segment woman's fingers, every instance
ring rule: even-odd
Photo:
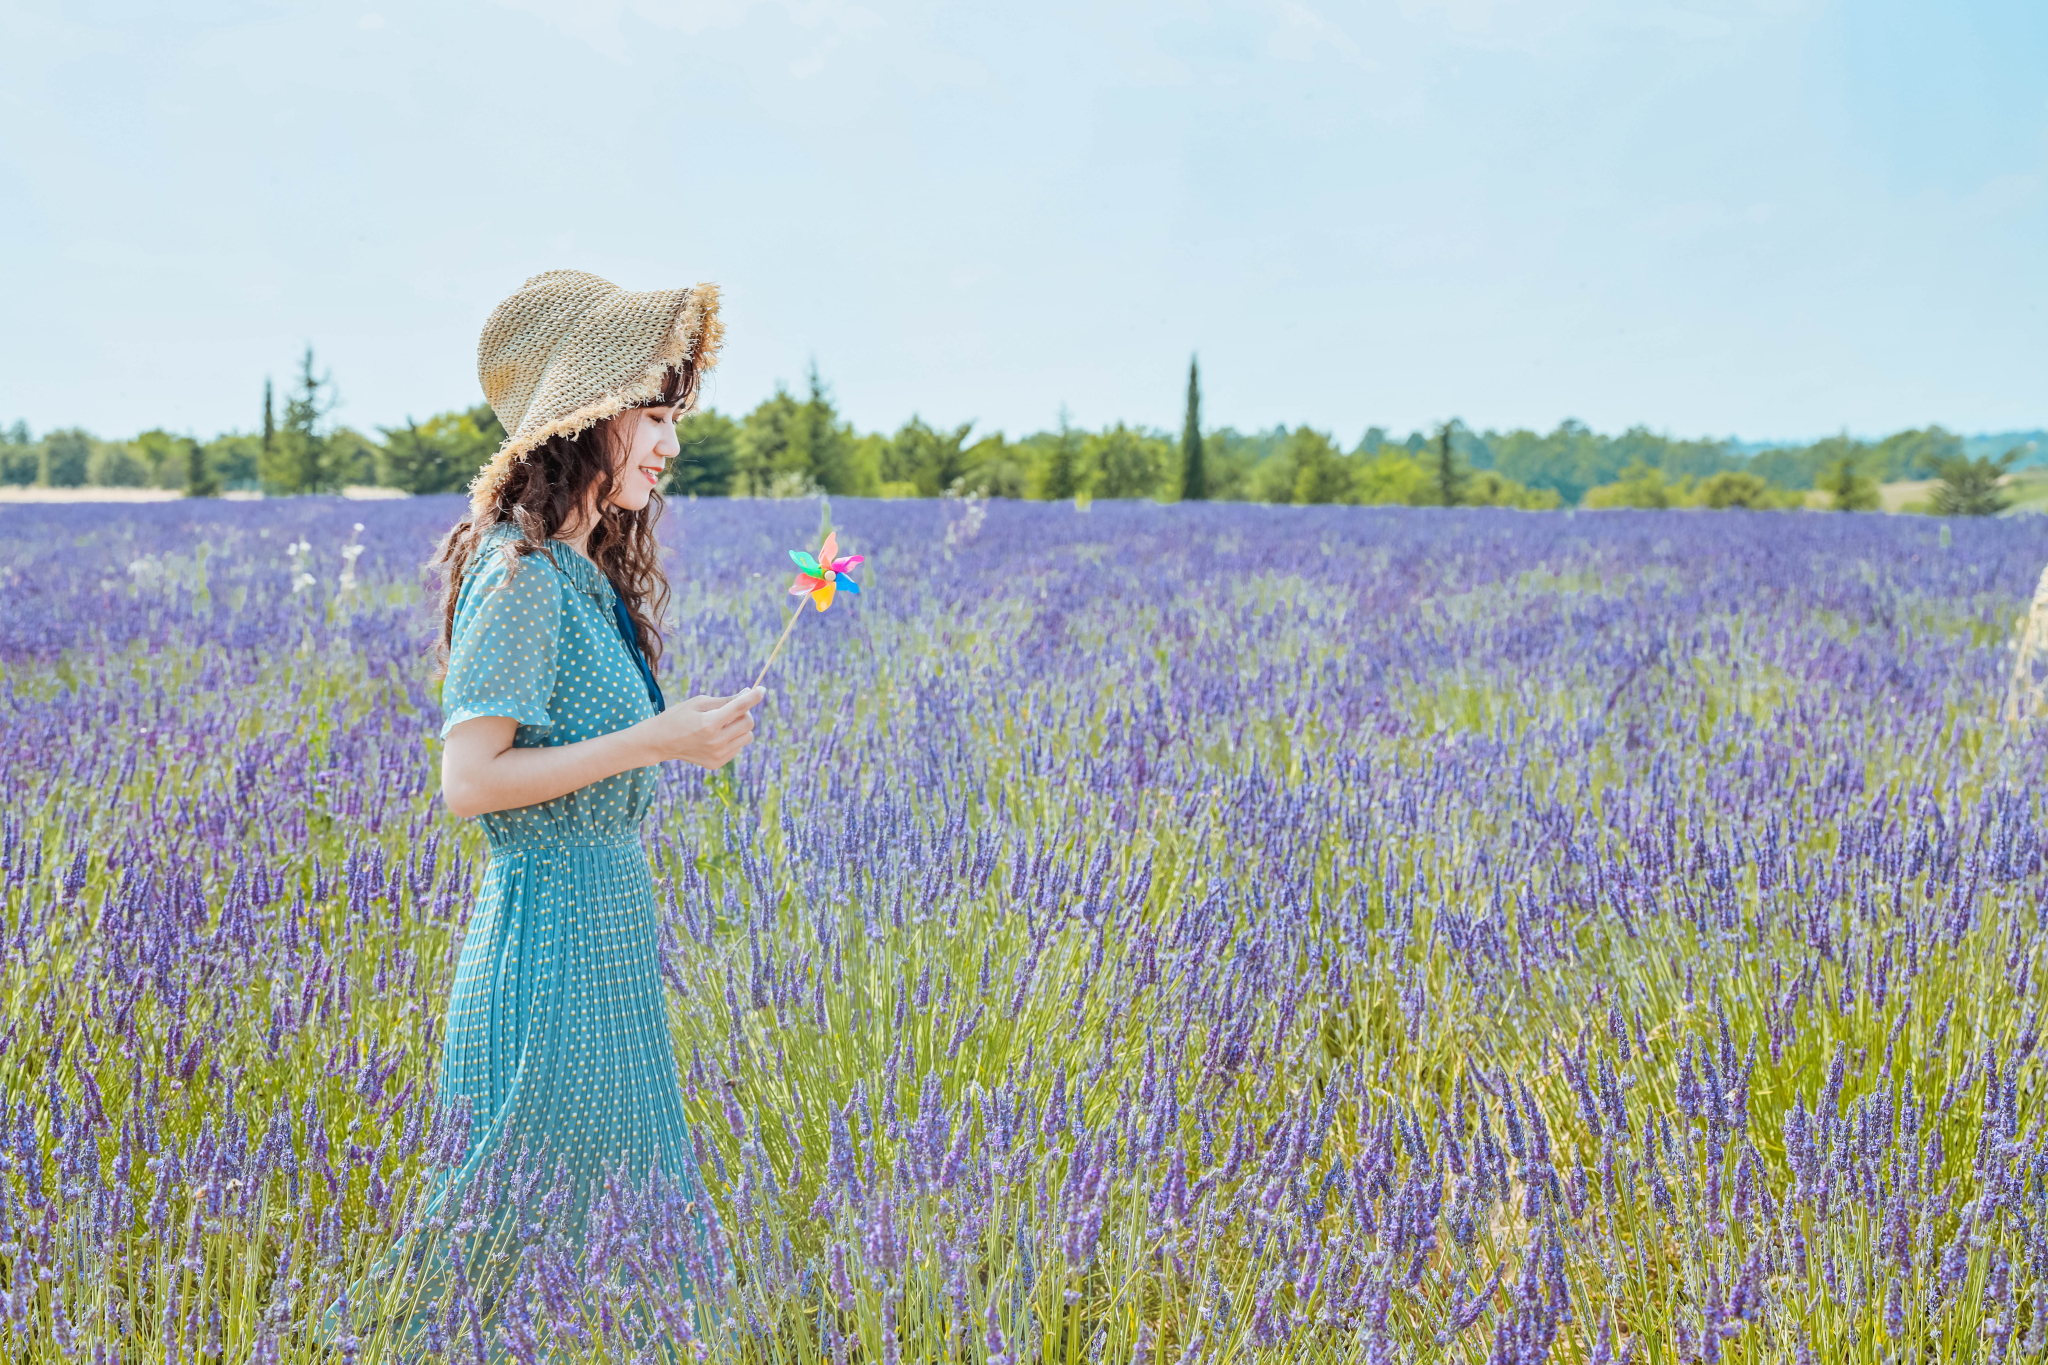
[[[713,715],[727,731],[750,737],[755,725],[752,709],[765,694],[761,688],[751,688],[736,695]]]
[[[765,698],[765,689],[755,686],[737,693],[720,709],[729,715],[744,715]]]
[[[705,710],[702,721],[705,753],[697,762],[713,772],[728,763],[745,747],[752,742],[755,723],[752,710],[766,694],[758,687],[745,690],[728,699],[713,699],[714,705]]]
[[[677,756],[710,770],[721,768],[752,740],[755,724],[752,711],[765,697],[765,688],[752,687],[726,698],[700,696],[691,698],[678,709],[685,713],[677,718],[681,725],[683,738]]]
[[[729,696],[696,695],[681,704],[683,710],[701,713],[740,710],[748,710],[765,698],[765,688],[753,687]]]
[[[708,770],[715,771],[733,760],[743,748],[752,742],[752,733],[736,733],[722,740],[715,745],[709,759],[701,764]]]

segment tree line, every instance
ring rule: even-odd
[[[1988,512],[2008,505],[1999,479],[2033,448],[2023,441],[1998,454],[1972,452],[1963,438],[1936,425],[1866,441],[1847,436],[1751,451],[1728,441],[1675,439],[1639,426],[1608,436],[1569,419],[1550,432],[1473,430],[1457,419],[1400,438],[1374,425],[1347,449],[1333,434],[1304,425],[1249,433],[1202,426],[1199,366],[1190,361],[1183,428],[1176,434],[1120,422],[1096,431],[1074,428],[1062,408],[1057,426],[1013,439],[970,422],[934,427],[915,414],[894,432],[859,432],[841,414],[814,363],[796,393],[783,385],[743,416],[703,410],[679,423],[680,456],[671,463],[666,491],[674,495],[931,497],[959,493],[1031,499],[1136,498],[1428,506],[1781,508],[1815,504],[1855,511],[1876,508],[1881,482],[1937,479],[1924,511]],[[418,494],[460,490],[506,437],[491,408],[483,404],[365,433],[329,421],[336,406],[332,376],[319,370],[309,346],[281,400],[266,380],[258,430],[227,432],[205,441],[156,429],[128,441],[105,441],[77,427],[32,435],[23,422],[0,432],[0,483],[174,488],[199,497],[234,489],[286,495],[373,484]]]

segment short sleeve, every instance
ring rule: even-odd
[[[522,726],[545,731],[553,726],[548,706],[555,688],[562,609],[559,579],[544,557],[524,556],[509,565],[502,549],[484,550],[462,587],[452,634],[450,659],[442,690],[443,737],[460,722],[483,716],[510,717]]]

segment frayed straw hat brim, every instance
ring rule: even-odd
[[[569,435],[660,395],[666,372],[690,360],[700,377],[715,366],[722,337],[717,286],[705,283],[681,289],[632,293],[585,271],[559,270],[536,275],[494,309],[479,340],[478,371],[485,394],[509,437],[471,483],[472,521],[484,522],[513,463],[553,437]]]

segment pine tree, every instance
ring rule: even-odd
[[[325,440],[318,429],[321,418],[332,408],[332,400],[322,401],[322,388],[331,386],[331,379],[314,374],[314,352],[309,344],[303,353],[296,393],[286,401],[285,426],[292,439],[294,460],[291,472],[295,492],[316,492],[322,490],[327,477]]]
[[[1830,463],[1816,481],[1816,487],[1830,494],[1829,510],[1856,512],[1879,510],[1881,503],[1879,487],[1876,479],[1860,471],[1856,454],[1845,454]]]
[[[1182,446],[1182,465],[1181,496],[1183,500],[1203,500],[1207,497],[1205,459],[1200,427],[1200,391],[1197,358],[1191,356]]]
[[[1939,482],[1931,495],[1931,510],[1938,515],[1995,516],[2012,506],[2012,499],[2003,492],[1999,482],[2024,451],[2015,447],[1996,459],[1982,458],[1973,460],[1958,456],[1941,461],[1938,467]]]
[[[461,486],[459,480],[453,476],[447,451],[431,432],[423,432],[409,414],[405,426],[384,429],[385,438],[379,482],[416,494],[438,492]]]
[[[679,454],[671,461],[663,492],[685,496],[726,496],[731,490],[740,436],[740,424],[729,417],[707,408],[689,414],[678,425]]]
[[[1060,411],[1058,437],[1047,457],[1044,479],[1044,496],[1050,500],[1063,500],[1077,496],[1084,490],[1085,472],[1082,466],[1082,443],[1079,435],[1072,430],[1067,409],[1063,404]]]
[[[793,435],[801,420],[800,405],[779,380],[773,395],[761,402],[743,418],[735,455],[732,490],[736,495],[757,497],[768,496],[777,474],[787,465]]]
[[[813,356],[807,374],[808,395],[799,411],[798,421],[790,433],[793,463],[805,473],[813,484],[829,493],[850,493],[855,491],[849,467],[853,442],[851,432],[838,416]]]
[[[308,345],[302,356],[297,377],[286,393],[282,413],[272,418],[269,386],[266,382],[266,434],[258,476],[268,492],[288,494],[313,493],[328,490],[341,472],[330,457],[329,436],[323,429],[323,420],[336,405],[331,376],[315,373],[313,349]]]

